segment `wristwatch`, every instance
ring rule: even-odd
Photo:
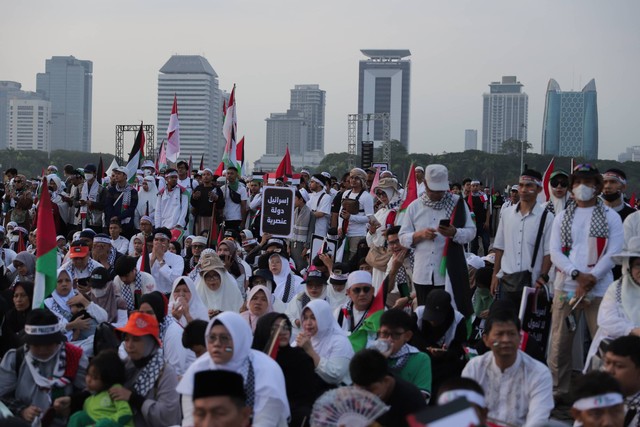
[[[572,280],[576,280],[580,273],[580,271],[576,269],[571,272],[571,278]]]

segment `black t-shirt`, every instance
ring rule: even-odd
[[[424,397],[421,392],[415,385],[394,376],[396,383],[393,391],[388,401],[384,403],[390,406],[389,411],[379,417],[376,421],[385,427],[408,426],[406,419],[408,415],[415,413],[427,407]]]

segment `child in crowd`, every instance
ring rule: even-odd
[[[89,327],[86,329],[81,330],[79,329],[73,329],[73,334],[71,340],[73,342],[82,341],[94,335],[98,324],[96,320],[86,311],[83,304],[73,304],[70,308],[72,315],[70,322],[79,318],[91,320]]]
[[[133,427],[132,412],[128,402],[120,400],[116,401],[112,400],[108,391],[111,387],[121,385],[125,380],[125,366],[114,350],[105,350],[92,359],[87,372],[86,381],[87,387],[91,394],[84,402],[82,411],[77,412],[72,415],[68,423],[68,427],[76,427],[92,425],[99,426],[120,426]]]

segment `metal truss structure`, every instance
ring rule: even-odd
[[[348,114],[348,153],[350,156],[350,167],[354,167],[354,157],[358,154],[357,145],[357,130],[359,122],[366,122],[380,120],[382,121],[383,143],[383,161],[390,165],[391,161],[390,126],[390,114],[385,112],[386,113],[356,114]]]
[[[116,125],[116,137],[115,154],[118,164],[122,165],[124,161],[124,136],[125,132],[138,132],[141,125],[137,124],[135,125]],[[145,134],[145,154],[144,159],[150,159],[155,160],[155,129],[154,125],[143,125],[142,127]]]

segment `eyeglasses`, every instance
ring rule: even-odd
[[[368,286],[364,286],[366,287],[354,287],[350,288],[351,291],[356,294],[360,294],[361,292],[365,294],[367,294],[371,291],[372,287]]]
[[[555,188],[560,187],[567,188],[568,186],[568,181],[562,180],[551,180],[550,183],[551,187]]]
[[[230,335],[224,334],[216,335],[218,334],[211,334],[207,337],[208,343],[213,344],[217,342],[219,342],[222,346],[226,346],[232,342],[232,339]]]
[[[405,331],[400,332],[396,331],[391,331],[393,332],[387,331],[379,331],[377,334],[377,338],[388,339],[390,336],[393,340],[397,340],[401,338],[405,332]]]
[[[379,192],[375,192],[376,196],[381,197],[381,196],[385,196],[386,194],[385,192],[381,191]]]

